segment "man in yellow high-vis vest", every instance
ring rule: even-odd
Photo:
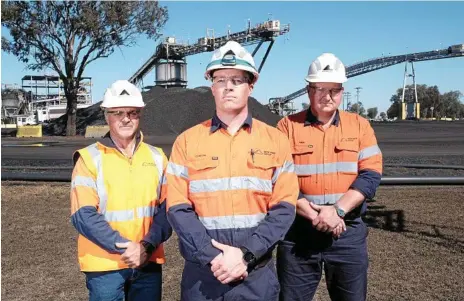
[[[170,237],[172,230],[166,218],[164,172],[167,165],[167,158],[161,149],[143,142],[143,135],[139,128],[141,111],[145,104],[137,87],[127,81],[116,81],[105,93],[102,106],[110,131],[102,140],[78,151],[74,155],[74,168],[72,176],[71,203],[71,222],[78,232],[78,258],[81,271],[85,273],[90,301],[122,300],[139,301],[161,300],[162,270],[161,266],[165,261],[164,252],[162,243]]]

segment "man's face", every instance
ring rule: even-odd
[[[250,96],[253,89],[253,84],[249,84],[249,79],[248,75],[245,71],[234,69],[219,69],[213,73],[213,82],[211,88],[215,101],[217,111],[227,112],[231,113],[240,111],[247,107],[248,101],[248,97]]]
[[[115,108],[110,108],[106,109],[105,113],[106,121],[109,126],[111,134],[121,139],[132,139],[135,135],[139,128],[140,118],[141,112],[141,108],[129,107],[117,107]]]
[[[312,110],[318,114],[325,114],[332,113],[336,111],[340,105],[342,99],[343,93],[343,89],[342,84],[336,83],[310,83],[307,87],[309,97]]]

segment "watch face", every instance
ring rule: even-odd
[[[247,263],[253,262],[252,261],[254,260],[254,256],[251,252],[247,252],[246,254],[245,252],[244,259]]]
[[[336,210],[337,210],[337,214],[341,217],[344,217],[345,213],[343,210],[337,207]]]

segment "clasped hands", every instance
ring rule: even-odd
[[[243,258],[243,253],[241,249],[224,244],[218,242],[212,239],[212,245],[216,248],[222,251],[221,253],[214,258],[211,262],[211,270],[216,278],[223,284],[228,284],[228,283],[245,279],[248,275],[247,269],[247,265]]]
[[[125,251],[121,257],[122,261],[127,264],[131,268],[139,268],[143,266],[147,263],[150,256],[146,252],[144,247],[140,243],[129,241],[130,242],[119,243],[115,243],[116,247],[121,249],[125,249]]]
[[[339,238],[342,233],[346,230],[346,226],[343,218],[338,215],[336,210],[333,205],[329,206],[325,206],[317,205],[313,203],[309,203],[307,215],[315,228],[319,231],[328,233],[332,231],[332,236],[335,238]]]
[[[222,252],[211,261],[211,270],[216,278],[223,284],[228,284],[228,283],[245,279],[248,275],[247,269],[247,265],[243,258],[243,253],[241,249],[220,243],[212,239],[212,243],[214,247],[222,251]],[[340,217],[338,215],[334,206],[322,206],[310,203],[306,210],[306,215],[316,229],[322,232],[332,232],[333,238],[338,238],[347,229],[344,220]],[[301,201],[307,202],[306,198]]]

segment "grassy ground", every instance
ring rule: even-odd
[[[370,226],[369,239],[370,265],[368,294],[370,300],[464,300],[464,288],[460,282],[464,274],[464,219],[462,197],[464,193],[464,187],[380,187],[376,200],[368,204],[370,208],[366,220]],[[87,300],[87,295],[83,275],[78,271],[76,251],[76,233],[69,221],[69,184],[12,183],[2,182],[1,198],[2,202],[2,236],[1,240],[2,262],[2,299],[11,301],[22,300]],[[166,245],[167,263],[164,270],[164,300],[179,300],[179,283],[183,262],[177,250],[176,238],[172,237]],[[329,300],[323,286],[320,286],[315,300]]]

